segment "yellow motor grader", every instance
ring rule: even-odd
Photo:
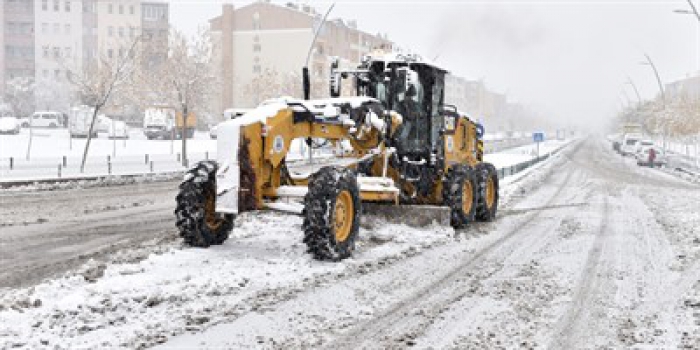
[[[245,211],[272,209],[294,212],[303,216],[303,239],[314,259],[335,261],[349,257],[353,252],[358,235],[363,203],[383,203],[387,205],[436,205],[449,207],[451,225],[458,230],[475,221],[492,221],[495,217],[498,204],[498,177],[493,165],[483,162],[483,129],[464,114],[444,103],[446,71],[413,55],[392,54],[378,57],[366,57],[358,68],[341,70],[336,62],[331,66],[330,99],[302,100],[283,98],[267,101],[244,115],[218,125],[217,160],[201,162],[187,173],[177,196],[177,225],[186,244],[202,247],[223,243],[228,237],[235,217]],[[353,97],[339,97],[343,79],[354,79]],[[304,89],[308,97],[308,79]]]

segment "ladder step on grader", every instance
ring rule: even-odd
[[[176,199],[177,226],[186,244],[197,247],[221,244],[227,240],[237,214],[254,210],[282,210],[303,216],[303,240],[312,256],[320,260],[336,261],[352,256],[359,231],[363,203],[370,206],[421,205],[449,207],[449,224],[456,229],[466,228],[471,222],[495,220],[498,204],[498,177],[494,165],[483,162],[483,129],[466,115],[444,101],[446,71],[413,55],[391,54],[365,58],[359,68],[340,69],[336,61],[331,67],[330,98],[314,100],[283,98],[270,100],[241,116],[218,125],[217,160],[201,162],[187,172]],[[341,98],[342,79],[354,78],[353,96]],[[319,148],[327,152],[325,157],[313,156]]]

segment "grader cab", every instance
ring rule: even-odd
[[[498,178],[494,166],[483,162],[482,128],[456,109],[444,103],[446,70],[409,55],[391,55],[368,58],[356,69],[342,70],[334,63],[331,68],[330,98],[321,100],[300,100],[285,98],[268,101],[243,116],[220,124],[218,128],[217,160],[200,163],[188,172],[177,196],[177,225],[186,244],[202,247],[224,243],[232,229],[234,217],[245,211],[268,209],[289,211],[303,216],[303,240],[315,259],[336,261],[350,256],[355,248],[363,204],[371,202],[389,205],[428,205],[449,207],[451,225],[459,230],[475,220],[488,221],[495,219],[498,203]],[[342,79],[354,79],[354,97],[341,97]],[[327,150],[323,157],[313,155],[316,148]]]

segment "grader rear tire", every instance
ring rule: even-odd
[[[477,183],[479,191],[476,214],[476,221],[489,222],[495,219],[497,211],[499,199],[499,181],[496,169],[491,163],[481,163],[476,166]]]
[[[355,174],[350,169],[339,167],[324,167],[311,176],[308,187],[308,192],[304,199],[304,242],[307,246],[307,250],[315,259],[325,261],[339,261],[352,255],[359,230],[361,206],[358,186]]]
[[[443,196],[445,204],[449,206],[451,210],[450,223],[454,229],[464,229],[469,223],[474,222],[477,204],[477,188],[476,175],[474,171],[470,166],[464,165],[458,165],[449,170],[444,188]]]
[[[219,214],[215,212],[216,190],[216,178],[217,164],[213,161],[202,161],[186,173],[185,179],[180,185],[180,191],[176,198],[177,204],[175,211],[177,219],[176,224],[185,243],[190,246],[207,248],[211,245],[220,245],[228,238],[233,225],[234,216],[230,214]]]

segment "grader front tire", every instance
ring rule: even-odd
[[[469,223],[474,222],[477,204],[477,188],[476,175],[473,169],[468,166],[455,166],[449,170],[444,189],[443,197],[446,203],[451,209],[450,224],[455,229],[464,229]]]
[[[304,242],[307,246],[307,250],[316,260],[331,261],[339,261],[352,255],[359,230],[361,203],[359,195],[359,189],[355,175],[350,169],[339,167],[324,167],[312,176],[309,182],[308,191],[304,199],[304,220],[303,224],[304,236]]]
[[[216,176],[217,165],[214,161],[202,161],[186,173],[185,179],[180,185],[180,191],[176,198],[177,206],[175,212],[177,219],[176,224],[185,243],[190,246],[207,248],[211,245],[219,245],[227,240],[232,229],[234,217],[229,214],[219,214],[215,212],[216,190]]]
[[[491,163],[480,163],[475,167],[479,192],[476,214],[476,220],[484,222],[489,222],[495,219],[499,201],[499,181],[496,169]]]

